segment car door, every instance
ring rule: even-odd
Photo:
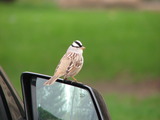
[[[1,66],[0,69],[0,120],[23,120],[24,118],[24,112],[23,105],[22,101],[13,87],[5,73],[2,68]]]

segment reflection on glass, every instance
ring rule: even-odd
[[[83,120],[98,120],[98,118],[92,100],[88,91],[84,89],[61,83],[55,82],[53,85],[49,86],[45,86],[42,84],[46,81],[44,79],[38,78],[37,77],[36,88],[36,95],[38,114],[39,120]]]

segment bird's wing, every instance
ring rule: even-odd
[[[45,85],[49,85],[54,84],[55,81],[60,77],[64,76],[66,73],[66,69],[67,71],[68,66],[70,66],[71,61],[72,60],[67,57],[69,54],[70,53],[66,53],[61,59],[58,65],[55,70],[55,72],[53,76],[54,77],[52,77],[47,81],[43,84]]]
[[[63,76],[65,75],[70,76],[76,75],[80,70],[82,68],[83,62],[83,56],[82,58],[79,54],[72,52],[67,52],[62,58],[60,61],[60,62],[55,71],[55,75],[54,73],[55,77],[56,75]]]
[[[66,73],[68,76],[74,76],[81,70],[83,63],[83,57],[81,55],[77,54],[74,53],[72,58],[72,62],[71,60],[69,67],[67,68]]]
[[[61,59],[57,67],[56,68],[54,75],[58,75],[63,76],[66,74],[66,70],[67,70],[69,66],[72,66],[71,62],[72,64],[72,60],[71,56],[73,56],[73,53],[69,52],[67,52]]]

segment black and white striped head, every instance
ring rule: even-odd
[[[84,49],[83,45],[82,44],[79,40],[74,41],[71,45],[71,46],[76,48],[80,48]]]
[[[77,48],[79,48],[83,46],[81,42],[78,40],[77,40],[73,42],[71,46]]]

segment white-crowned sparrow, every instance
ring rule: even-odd
[[[71,45],[70,45],[68,49],[64,55],[61,59],[57,67],[53,76],[49,80],[44,83],[44,85],[50,85],[54,83],[58,78],[64,76],[64,79],[68,79],[66,78],[71,77],[77,82],[77,80],[73,77],[77,74],[78,74],[81,69],[83,65],[84,60],[82,55],[85,48],[79,40],[74,41]]]

